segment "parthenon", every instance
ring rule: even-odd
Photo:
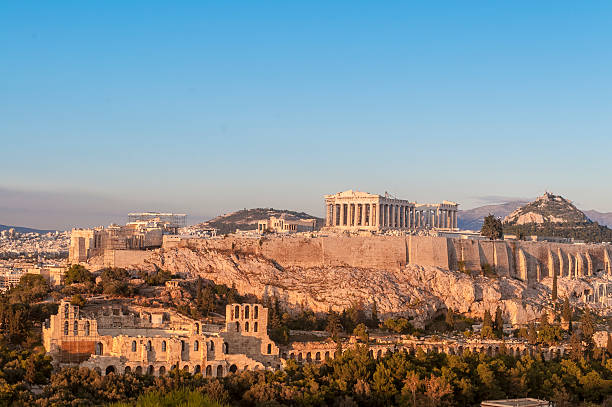
[[[452,230],[457,230],[457,217],[458,203],[447,201],[437,204],[422,204],[392,197],[387,194],[385,196],[353,190],[348,190],[335,194],[325,196],[326,208],[326,227],[343,230],[368,230],[372,231],[429,229]]]

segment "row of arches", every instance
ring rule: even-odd
[[[113,373],[117,374],[118,373],[142,375],[144,374],[149,375],[163,376],[170,371],[178,368],[178,365],[173,365],[168,368],[163,365],[156,369],[153,365],[145,366],[126,366],[123,372],[118,372],[116,367],[114,365],[110,365],[105,368],[104,373],[106,375]],[[218,365],[214,366],[210,365],[206,366],[203,372],[201,365],[195,365],[192,370],[189,365],[184,365],[182,368],[183,371],[194,374],[202,374],[208,377],[223,377],[227,373],[223,365]],[[233,372],[237,371],[236,365],[231,365],[228,371]],[[97,367],[94,370],[101,374],[103,370]],[[245,370],[247,370],[247,366],[245,366]]]
[[[153,365],[145,366],[138,365],[134,366],[126,366],[122,372],[119,371],[115,365],[109,365],[103,370],[98,367],[93,369],[101,375],[104,373],[105,375],[122,373],[127,374],[163,376],[170,371],[179,368],[176,364],[168,368],[163,365],[156,369]],[[252,368],[248,365],[244,365],[241,370],[235,363],[231,365],[226,369],[225,365],[220,364],[216,365],[206,365],[203,370],[201,365],[195,365],[193,368],[188,365],[184,365],[181,369],[186,372],[193,374],[201,374],[207,377],[223,377],[228,374],[238,372],[239,370],[246,371]],[[254,365],[251,370],[257,370],[260,366]]]
[[[146,351],[150,352],[155,350],[152,341],[148,340],[144,345]],[[131,341],[131,352],[138,352],[138,344],[136,340]],[[196,340],[192,343],[193,351],[196,352],[200,350],[200,341]],[[188,342],[184,340],[181,340],[181,352],[186,352],[188,349]],[[207,344],[207,350],[214,351],[215,347],[215,344],[213,340],[210,340]],[[161,343],[161,352],[167,352],[167,343],[164,339]],[[222,350],[226,355],[229,351],[229,345],[224,341]]]
[[[420,349],[426,353],[445,353],[449,355],[462,355],[467,352],[476,353],[484,353],[491,357],[496,356],[503,352],[515,357],[520,357],[528,355],[535,357],[538,353],[546,360],[563,357],[566,352],[565,348],[559,347],[536,349],[537,348],[521,345],[517,346],[505,345],[505,351],[501,344],[479,345],[432,345],[428,344],[424,345],[412,344],[414,345],[398,346],[394,345],[381,347],[379,346],[370,349],[369,353],[372,358],[378,359],[389,353],[403,350],[413,355]],[[317,350],[296,352],[298,351],[282,352],[281,357],[285,359],[291,359],[301,362],[320,362],[338,357],[341,351]]]

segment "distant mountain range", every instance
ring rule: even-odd
[[[0,223],[0,231],[7,230],[11,229],[11,228],[15,229],[16,232],[23,233],[36,233],[45,234],[51,232],[55,232],[55,230],[45,230],[30,228],[25,227],[13,226],[1,225]]]
[[[457,221],[459,229],[480,231],[485,217],[491,214],[497,217],[504,218],[514,211],[529,202],[525,201],[514,201],[506,203],[487,205],[467,210],[459,210]]]
[[[261,220],[266,220],[273,216],[278,217],[282,216],[286,219],[291,220],[300,220],[315,219],[317,222],[317,227],[321,227],[324,223],[324,219],[310,215],[304,212],[300,212],[270,208],[256,208],[252,209],[245,209],[218,216],[208,221],[206,221],[194,226],[203,228],[212,227],[218,229],[220,234],[233,233],[236,229],[245,230],[253,230],[257,228],[257,223]]]
[[[482,206],[467,210],[460,210],[458,216],[458,224],[459,228],[467,230],[480,230],[485,216],[492,214],[503,219],[518,209],[529,203],[528,201],[512,201],[507,203],[488,205]],[[612,212],[608,213],[604,213],[593,210],[589,210],[583,212],[589,219],[600,224],[608,227],[612,227]]]

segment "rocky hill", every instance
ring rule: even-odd
[[[592,223],[592,221],[582,212],[576,208],[572,202],[560,196],[547,193],[537,198],[536,200],[518,208],[506,217],[503,222],[507,225],[520,225],[532,223],[536,224],[555,223]]]
[[[245,230],[252,230],[256,229],[258,221],[268,219],[272,216],[279,217],[283,216],[287,220],[301,220],[316,219],[318,229],[323,225],[324,220],[308,214],[304,212],[285,210],[270,208],[255,208],[253,209],[245,209],[221,215],[195,226],[196,227],[209,228],[211,227],[219,229],[219,234],[234,233],[236,229]]]
[[[572,238],[589,242],[612,241],[612,230],[591,220],[570,201],[563,197],[549,193],[545,194],[533,201],[515,210],[503,220],[504,232],[521,235],[551,236]]]

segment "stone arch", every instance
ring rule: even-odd
[[[250,308],[247,304],[244,308],[244,319],[249,319],[250,315]]]
[[[142,373],[142,368],[141,366],[137,366],[135,370],[135,372],[137,375],[141,375]]]
[[[103,344],[101,342],[97,342],[95,346],[95,354],[98,355],[103,355]]]
[[[330,353],[331,352],[327,351],[324,354],[324,356],[325,360],[329,360],[330,358]]]
[[[149,365],[147,369],[147,374],[149,375],[153,375],[154,371],[154,369],[153,365]]]
[[[254,319],[258,319],[258,313],[259,309],[257,305],[255,305],[254,308]]]
[[[124,370],[124,374],[127,374],[131,373],[131,368],[130,366],[126,366]]]
[[[69,304],[65,304],[64,307],[64,318],[67,319],[69,318]]]
[[[194,343],[194,351],[198,351],[199,349],[199,342],[197,339]]]
[[[137,346],[136,341],[132,341],[131,346],[131,350],[132,352],[136,352],[137,348]]]
[[[113,365],[109,365],[109,367],[108,365],[105,371],[105,375],[110,375],[108,374],[114,373],[116,372],[115,367]]]
[[[291,359],[295,359],[295,355],[292,351],[289,355],[290,360]]]
[[[240,309],[239,305],[236,305],[234,309],[234,319],[239,319],[240,317]]]
[[[206,365],[205,372],[205,376],[207,377],[211,377],[212,375],[212,368],[209,364],[207,367]]]
[[[159,376],[161,376],[165,375],[166,371],[166,370],[165,366],[161,366],[159,369]]]
[[[209,346],[210,351],[214,351],[215,345],[214,347],[214,342],[215,341],[211,340],[210,339]]]
[[[376,358],[379,359],[382,357],[382,350],[379,349],[376,354]]]
[[[236,332],[240,332],[240,322],[236,321],[235,324],[235,330]]]
[[[201,373],[201,367],[200,365],[196,365],[194,370],[194,374],[198,374]]]
[[[73,324],[73,334],[74,336],[78,336],[78,321],[74,321]]]
[[[316,361],[320,361],[321,359],[321,354],[320,352],[316,352],[315,355],[315,359]]]
[[[232,364],[229,369],[229,372],[232,373],[236,373],[238,369],[236,365],[234,364]]]
[[[166,352],[167,348],[167,344],[165,340],[162,341],[162,347],[161,345],[162,352]]]
[[[184,365],[183,370],[183,371],[188,372],[190,371],[189,366],[190,365]]]
[[[249,332],[249,323],[247,320],[245,323],[245,332]]]
[[[298,362],[301,362],[302,360],[302,353],[300,353],[302,352],[298,353]]]
[[[197,335],[198,333],[199,335],[200,327],[199,323],[195,323],[195,332]]]
[[[216,371],[217,378],[218,377],[223,377],[224,374],[223,367],[222,365],[218,365]]]
[[[307,352],[306,354],[306,358],[307,362],[311,362],[312,360],[311,352]]]

